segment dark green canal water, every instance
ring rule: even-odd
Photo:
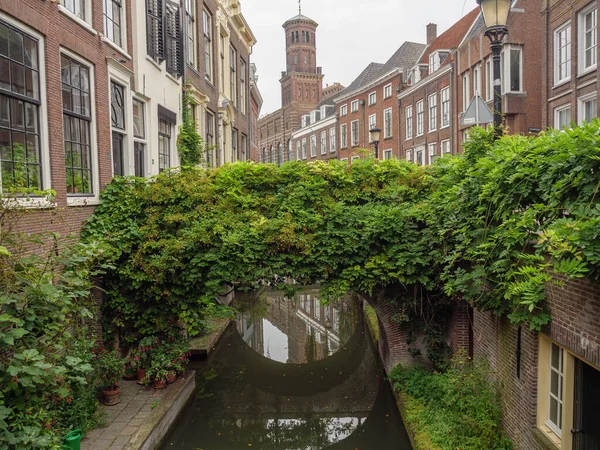
[[[192,364],[197,371],[197,388],[195,397],[183,413],[164,444],[163,449],[191,450],[231,450],[252,448],[263,450],[392,450],[411,449],[405,429],[366,327],[361,307],[349,297],[327,306],[321,305],[317,289],[305,289],[290,300],[273,291],[265,291],[250,298],[236,298],[236,306],[244,312],[227,332],[207,361]]]

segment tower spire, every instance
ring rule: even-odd
[[[301,0],[298,0],[299,8],[299,14],[303,13],[301,11]]]

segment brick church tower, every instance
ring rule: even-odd
[[[321,67],[317,67],[316,58],[316,33],[318,25],[315,21],[301,14],[301,9],[298,15],[286,21],[283,25],[286,37],[286,70],[280,79],[281,87],[282,108],[290,128],[285,127],[293,130],[298,127],[301,116],[310,112],[321,102],[323,93],[323,76]]]

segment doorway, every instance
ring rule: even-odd
[[[600,450],[600,371],[587,364],[580,360],[576,359],[575,370],[575,404],[573,436],[573,450]]]

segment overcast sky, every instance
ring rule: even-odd
[[[438,24],[438,35],[478,5],[474,0],[302,0],[302,13],[319,23],[317,31],[317,65],[323,67],[324,85],[338,81],[346,87],[371,62],[385,63],[404,41],[426,42],[426,25],[431,22]],[[264,99],[261,116],[280,108],[280,75],[285,69],[285,35],[281,24],[298,13],[298,0],[241,0],[242,11],[258,41],[250,60],[256,64],[259,77],[259,88]]]

